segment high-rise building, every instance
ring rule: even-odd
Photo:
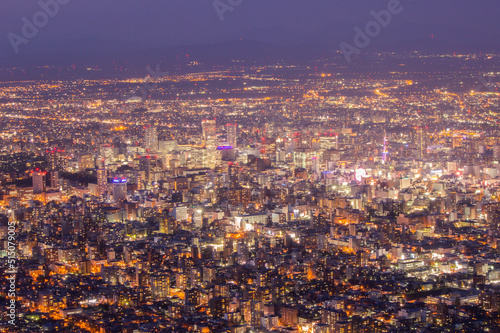
[[[206,147],[209,148],[216,148],[217,146],[217,141],[216,124],[216,120],[206,120],[206,119],[202,121],[202,128],[203,138],[205,142]]]
[[[170,296],[170,278],[168,274],[161,274],[157,275],[151,275],[150,277],[151,295],[155,300],[159,300],[164,299]]]
[[[321,135],[318,140],[319,142],[319,148],[324,149],[338,149],[338,134],[334,133],[324,133],[324,135]]]
[[[237,124],[228,123],[226,126],[227,142],[234,148],[236,148],[237,144]]]
[[[84,154],[79,156],[79,161],[78,159],[79,166],[78,164],[79,170],[83,170],[90,169],[94,168],[94,160],[92,155],[90,154]]]
[[[422,159],[424,155],[424,150],[425,142],[424,135],[422,127],[416,129],[415,137],[416,141],[415,143],[417,148],[417,157],[418,159]]]
[[[102,168],[101,168],[97,170],[97,177],[99,196],[102,198],[106,196],[107,188],[107,173],[106,169]]]
[[[100,154],[103,160],[104,160],[104,164],[107,165],[113,162],[115,157],[114,154],[115,149],[114,146],[107,144],[105,144],[100,146]]]
[[[45,191],[46,173],[41,171],[37,168],[33,173],[32,179],[33,185],[33,193],[41,193]]]
[[[59,187],[59,171],[56,171],[54,170],[50,172],[50,182],[51,186],[49,186],[53,189],[58,189]]]
[[[155,152],[158,151],[158,139],[157,128],[153,126],[148,126],[150,127],[146,127],[145,138],[145,147],[147,150]]]
[[[176,150],[178,146],[178,142],[175,140],[170,140],[166,141],[160,141],[159,144],[159,152],[161,152],[163,154],[167,154],[172,152]]]
[[[387,160],[388,155],[387,144],[387,140],[386,131],[384,130],[383,144],[382,161],[384,164]]]
[[[113,181],[113,199],[116,203],[123,202],[127,197],[127,179],[125,178],[114,178]]]
[[[58,170],[63,169],[66,165],[66,160],[64,157],[64,150],[54,148],[54,149],[47,151],[48,155],[49,168],[52,170]]]
[[[229,188],[234,189],[241,187],[239,185],[238,179],[239,175],[238,169],[238,165],[233,163],[230,163],[228,166],[229,184]]]
[[[161,159],[156,156],[152,156],[148,155],[149,156],[141,156],[139,163],[139,167],[140,171],[144,171],[144,181],[148,184],[157,180],[156,176],[158,175],[160,171],[163,171],[163,164]]]

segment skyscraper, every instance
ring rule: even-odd
[[[107,172],[105,168],[101,168],[97,170],[97,176],[98,186],[99,196],[102,198],[106,196],[107,188]]]
[[[54,170],[50,172],[50,181],[51,187],[52,189],[56,189],[59,188],[59,171],[56,171]]]
[[[416,129],[415,137],[416,141],[415,143],[417,148],[417,157],[418,159],[422,159],[424,155],[424,150],[425,142],[424,135],[422,127]]]
[[[150,126],[146,128],[145,137],[145,148],[149,150],[154,152],[158,151],[158,139],[157,128],[153,126]]]
[[[64,157],[64,150],[53,148],[55,149],[49,150],[47,151],[48,155],[48,159],[49,165],[50,170],[59,170],[63,169],[66,165],[66,160]]]
[[[100,154],[103,160],[104,160],[104,164],[107,165],[113,162],[115,157],[114,158],[115,150],[114,146],[108,144],[104,144],[100,146]]]
[[[387,146],[387,137],[385,129],[384,131],[383,144],[382,161],[384,164],[387,160],[388,153]]]
[[[234,148],[236,148],[237,144],[237,124],[228,123],[227,125],[226,123],[227,142]]]
[[[114,178],[113,181],[113,200],[117,203],[122,202],[126,199],[127,195],[127,179],[125,178]]]
[[[156,180],[157,173],[163,170],[163,164],[161,159],[156,156],[152,156],[148,155],[146,156],[142,156],[139,161],[139,169],[144,172],[145,179],[143,180],[148,184]]]
[[[33,185],[33,193],[38,194],[36,193],[41,193],[45,191],[46,172],[41,171],[37,168],[33,173],[32,179]]]
[[[168,274],[164,273],[163,274],[153,275],[150,276],[151,295],[153,299],[157,300],[159,299],[160,300],[166,298],[170,295],[170,278]]]
[[[202,128],[203,138],[205,142],[207,148],[216,148],[217,146],[216,122],[216,120],[206,120],[206,119],[202,121]]]

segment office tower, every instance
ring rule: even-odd
[[[161,152],[163,154],[167,154],[177,150],[178,142],[175,140],[169,140],[165,141],[160,141],[159,144],[159,152]]]
[[[176,221],[186,221],[188,218],[188,214],[187,207],[183,206],[179,207],[175,207],[174,210],[174,217]]]
[[[217,162],[217,152],[216,148],[209,148],[207,145],[207,148],[203,150],[203,156],[202,158],[203,162],[203,166],[209,168],[213,168],[216,166]]]
[[[447,168],[448,172],[456,172],[458,170],[457,165],[457,163],[455,162],[447,162]]]
[[[59,171],[56,171],[54,170],[50,172],[50,182],[51,186],[49,186],[53,189],[55,189],[59,188]]]
[[[226,126],[227,142],[234,148],[236,148],[237,144],[237,124],[228,123]]]
[[[32,179],[33,185],[33,193],[38,194],[36,193],[41,193],[45,191],[46,172],[41,171],[37,168],[33,173]]]
[[[175,224],[175,220],[174,217],[162,217],[160,220],[159,228],[159,232],[162,233],[167,234],[171,234]]]
[[[65,163],[66,161],[63,156],[64,150],[54,148],[54,149],[47,151],[48,155],[49,168],[52,170],[59,170],[65,167]]]
[[[145,138],[145,147],[147,150],[155,152],[158,151],[158,139],[157,128],[153,126],[148,126],[150,127],[146,127]]]
[[[105,198],[107,190],[107,172],[105,168],[101,168],[97,170],[97,178],[99,195],[101,198]]]
[[[500,145],[497,145],[493,146],[492,151],[493,149],[493,157],[495,161],[500,161]]]
[[[127,197],[127,179],[125,178],[114,178],[112,182],[113,182],[113,200],[117,203],[125,201]]]
[[[149,156],[143,156],[140,158],[139,165],[139,169],[144,172],[144,179],[146,184],[149,184],[151,181],[152,166],[151,161],[151,157]]]
[[[384,164],[387,160],[388,153],[387,146],[387,142],[386,131],[384,130],[383,144],[382,161]]]
[[[234,147],[228,143],[228,145],[224,145],[217,147],[217,151],[221,152],[220,153],[221,159],[224,161],[234,161],[236,157]]]
[[[203,120],[202,123],[202,132],[204,141],[207,148],[215,149],[217,146],[216,122],[216,120],[215,119],[213,120]]]
[[[144,171],[144,179],[146,184],[147,184],[151,183],[153,167],[152,159],[151,156],[143,156],[140,158],[139,167],[140,171]]]
[[[106,144],[104,144],[100,146],[100,154],[103,160],[104,160],[104,164],[107,165],[113,162],[115,158],[114,155],[114,146]]]
[[[422,127],[416,129],[415,137],[416,141],[415,143],[417,148],[417,157],[418,159],[422,159],[424,155],[424,147],[425,143],[423,130]]]
[[[151,275],[150,277],[151,295],[153,299],[158,300],[164,299],[170,296],[170,278],[168,274],[160,274],[156,275]]]
[[[157,178],[161,171],[163,171],[163,164],[161,159],[156,156],[151,156],[141,156],[139,163],[139,169],[144,172],[144,179],[147,184],[157,181]]]
[[[311,149],[297,148],[299,149],[295,149],[294,154],[294,163],[296,168],[303,168],[309,170],[312,168],[313,164],[313,159],[317,157],[317,153]]]
[[[230,163],[228,167],[229,181],[229,188],[234,189],[239,188],[238,175],[238,167],[236,164],[232,163]]]
[[[84,154],[79,156],[78,166],[79,170],[82,170],[91,169],[95,167],[94,164],[94,160],[92,155],[90,154]]]
[[[324,149],[338,149],[338,135],[333,133],[324,133],[324,134],[320,136],[318,140],[319,142],[319,148]]]

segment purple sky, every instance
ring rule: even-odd
[[[232,11],[225,14],[225,20],[221,22],[213,6],[213,0],[70,0],[68,4],[61,6],[60,11],[36,36],[37,42],[63,41],[81,38],[133,42],[157,46],[208,43],[233,40],[242,36],[272,42],[280,41],[284,43],[303,42],[309,39],[317,32],[333,27],[337,24],[362,25],[370,20],[370,11],[386,8],[388,0],[245,0]],[[440,25],[463,28],[486,34],[497,34],[500,30],[500,21],[498,17],[500,10],[500,0],[400,0],[405,10],[391,21],[392,26],[405,23],[424,25]],[[20,33],[22,24],[21,17],[30,18],[41,8],[36,0],[0,0],[0,50],[10,46],[7,37],[8,32]],[[24,52],[29,52],[29,48],[26,44]],[[269,29],[276,33],[267,35]],[[219,0],[226,2],[232,0]]]

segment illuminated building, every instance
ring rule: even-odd
[[[107,165],[113,162],[115,158],[115,150],[114,146],[106,144],[100,146],[100,154],[103,160],[105,165]]]
[[[150,277],[151,295],[153,299],[157,300],[161,300],[166,298],[171,295],[170,294],[170,278],[168,274],[160,274],[156,275],[151,275]]]
[[[217,129],[216,124],[216,120],[206,120],[206,119],[202,121],[202,133],[205,144],[208,149],[215,149],[217,146],[217,135],[216,131]]]
[[[227,142],[234,148],[238,147],[237,146],[237,124],[228,123],[227,125],[226,123],[226,128]]]
[[[147,155],[149,156],[144,156],[140,157],[139,164],[139,170],[144,172],[145,178],[145,183],[149,184],[157,180],[158,173],[163,170],[163,165],[161,159],[156,156],[151,156]]]
[[[58,170],[63,169],[66,165],[66,161],[63,154],[64,154],[64,150],[54,148],[54,149],[47,151],[49,160],[49,169],[52,170]]]
[[[101,198],[105,198],[106,197],[107,189],[107,181],[108,183],[107,176],[107,172],[105,168],[101,168],[97,170],[97,175],[98,189],[99,195]]]
[[[38,169],[36,169],[33,173],[32,177],[33,189],[33,193],[36,194],[40,193],[45,192],[46,172],[43,172]]]
[[[157,128],[153,126],[147,126],[145,132],[145,148],[150,151],[154,152],[158,151],[158,139]]]
[[[114,178],[112,181],[113,196],[113,200],[117,203],[122,202],[127,199],[127,179],[125,178]]]
[[[422,159],[424,156],[425,142],[424,133],[422,127],[420,127],[415,130],[415,142],[417,149],[417,157],[418,159]]]
[[[58,189],[59,187],[59,171],[51,171],[50,174],[50,178],[51,188],[54,189]]]
[[[233,146],[229,145],[222,145],[217,147],[217,152],[218,150],[221,154],[221,159],[224,161],[234,161],[235,159],[235,151]]]
[[[161,152],[163,154],[167,154],[177,150],[178,146],[178,142],[175,140],[169,140],[167,141],[160,141],[159,144],[159,152]]]
[[[94,168],[94,160],[91,154],[84,154],[79,156],[79,166],[78,164],[79,170],[83,170],[90,169]]]
[[[382,161],[384,164],[387,160],[388,154],[387,146],[387,142],[386,133],[384,129],[383,147],[382,157]]]

